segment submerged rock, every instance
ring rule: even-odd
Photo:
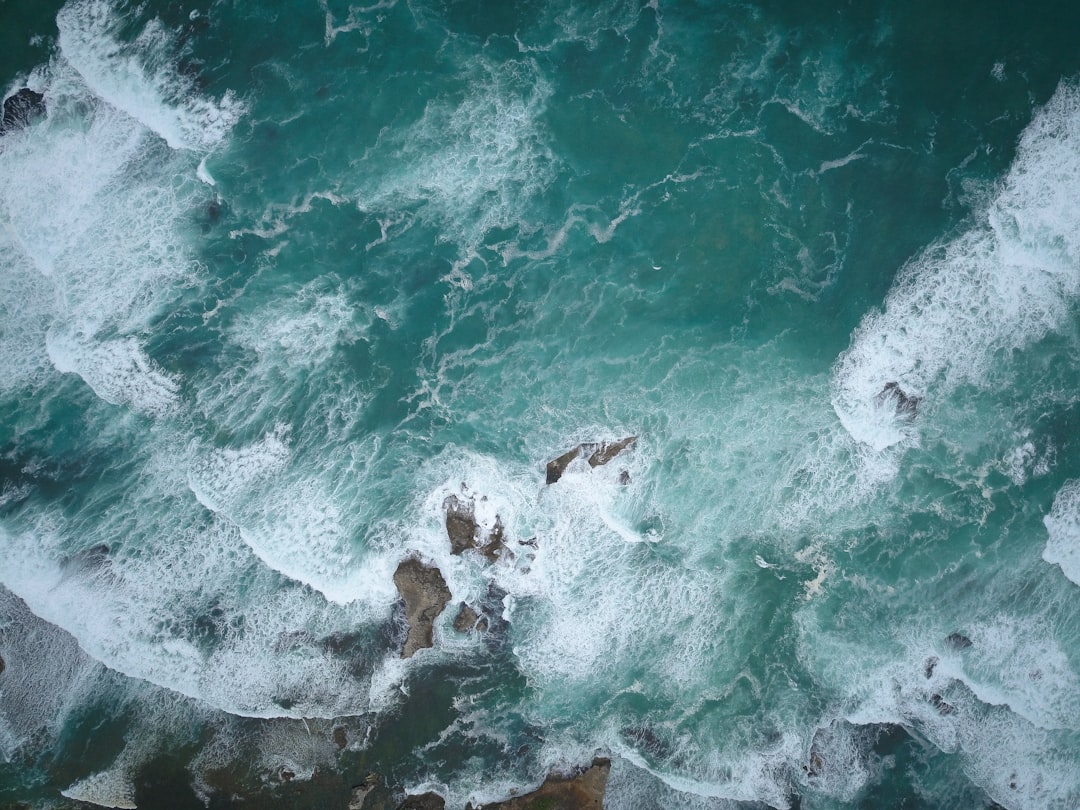
[[[6,134],[7,132],[25,127],[46,113],[46,108],[43,95],[32,90],[24,87],[11,96],[4,100],[2,121],[0,121],[0,135]]]
[[[575,460],[582,457],[587,457],[589,465],[594,468],[608,463],[624,450],[633,445],[637,441],[638,436],[631,436],[615,442],[589,443],[581,444],[552,460],[546,466],[546,483],[550,485],[557,482],[562,476],[568,466]]]
[[[909,421],[914,419],[917,415],[919,405],[921,401],[921,397],[910,396],[900,388],[898,382],[891,381],[886,383],[881,392],[876,395],[875,402],[880,405],[890,402],[894,405],[896,416]]]
[[[415,558],[409,558],[400,563],[394,575],[394,582],[405,603],[406,618],[408,623],[408,634],[401,653],[401,658],[410,658],[418,649],[433,647],[433,627],[435,619],[439,616],[451,598],[451,593],[439,569],[434,566],[426,566]]]
[[[971,639],[962,634],[953,632],[945,638],[945,644],[950,648],[957,651],[966,649],[972,647],[973,643]]]
[[[626,742],[634,747],[640,752],[647,753],[657,758],[666,758],[669,754],[668,745],[651,729],[647,726],[639,724],[625,727],[619,732]]]
[[[334,727],[332,734],[332,738],[334,743],[339,750],[343,750],[348,745],[347,729],[343,726],[339,725]]]
[[[596,757],[589,768],[570,778],[549,776],[537,790],[523,796],[480,806],[467,805],[466,810],[601,810],[610,769],[610,760]]]
[[[0,673],[1,675],[4,671],[6,665],[1,655],[0,658]]]

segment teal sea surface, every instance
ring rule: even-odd
[[[43,99],[4,121],[0,152],[0,807],[346,808],[351,787],[376,772],[390,801],[433,790],[454,810],[500,800],[604,756],[611,759],[607,809],[1080,808],[1080,5],[1061,2],[534,0],[0,0],[0,84],[5,99],[28,87]],[[428,648],[400,657],[408,626],[393,575],[409,557],[438,568],[451,595]],[[480,537],[502,533],[503,554],[451,553],[447,504],[470,511]],[[548,485],[544,465],[579,444],[638,438],[603,466],[576,459]],[[461,603],[477,611],[478,625],[454,629]]]

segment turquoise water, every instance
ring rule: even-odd
[[[1080,13],[1060,3],[521,3],[292,0],[275,4],[9,0],[0,7],[0,73],[7,95],[26,85],[45,94],[47,115],[0,138],[0,803],[47,807],[345,806],[350,786],[376,770],[395,794],[437,790],[452,808],[499,799],[601,753],[613,758],[607,808],[1080,807],[1080,186]],[[403,624],[392,572],[410,554],[439,566],[453,595],[429,649],[401,661]],[[503,522],[512,557],[451,556],[442,506],[449,495],[473,499],[482,526]],[[544,464],[578,443],[632,435],[637,445],[605,467],[576,463],[546,487]],[[489,615],[487,633],[458,634],[451,626],[461,601]]]

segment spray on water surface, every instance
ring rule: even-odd
[[[347,807],[351,787],[376,770],[389,799],[435,790],[452,809],[499,800],[601,755],[611,758],[607,808],[1080,807],[1080,56],[1080,13],[1059,4],[913,3],[525,2],[289,0],[281,3],[8,0],[0,6],[4,98],[28,87],[43,101],[3,126],[0,154],[0,805],[36,807]],[[406,628],[394,572],[410,556],[438,569],[452,597],[433,623],[433,645],[402,659]],[[577,445],[639,437],[606,464],[589,464],[589,448],[548,485],[544,465]],[[452,553],[446,511],[466,508],[489,552]],[[477,618],[454,623],[464,602]]]

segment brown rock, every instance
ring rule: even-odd
[[[637,440],[637,436],[630,436],[619,441],[611,443],[602,443],[590,456],[588,460],[589,465],[593,468],[607,464],[620,453],[634,444]]]
[[[339,750],[343,750],[347,745],[347,737],[346,728],[343,726],[335,726],[332,735],[332,739]]]
[[[511,798],[505,801],[471,808],[471,804],[467,810],[602,810],[605,791],[610,769],[610,760],[603,758],[596,758],[588,769],[570,779],[550,775],[537,790],[523,796]]]
[[[505,531],[500,517],[496,516],[495,524],[487,538],[482,539],[479,525],[476,519],[472,502],[463,500],[455,495],[450,495],[443,501],[446,512],[446,531],[451,544],[451,552],[457,556],[470,549],[477,549],[491,562],[495,562],[507,552],[504,535]]]
[[[559,480],[571,462],[582,457],[587,457],[589,465],[593,468],[607,464],[620,453],[634,444],[638,436],[631,436],[615,442],[583,443],[561,455],[547,464],[546,469],[546,483],[550,485]]]
[[[486,544],[480,548],[481,553],[491,562],[494,562],[501,558],[507,550],[504,540],[504,528],[500,517],[496,516],[495,524],[489,537]]]
[[[478,526],[471,503],[463,501],[454,495],[450,495],[444,502],[446,531],[450,540],[452,554],[461,555],[465,550],[477,547],[476,539],[478,532]]]
[[[463,602],[460,605],[459,611],[453,622],[453,626],[456,631],[461,633],[470,632],[476,625],[480,615],[472,608]]]
[[[405,603],[406,616],[409,626],[407,638],[401,654],[401,658],[410,658],[418,649],[433,647],[433,627],[435,619],[440,615],[451,597],[451,593],[439,569],[434,566],[426,566],[415,558],[409,558],[400,563],[394,575],[394,582]]]

